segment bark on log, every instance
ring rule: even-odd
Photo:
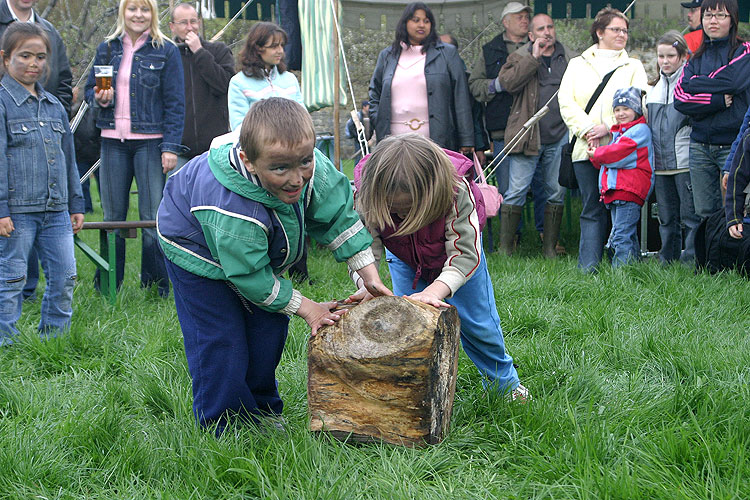
[[[460,323],[455,308],[441,309],[400,297],[380,297],[352,308],[337,324],[321,329],[308,343],[308,403],[311,432],[327,431],[338,438],[365,441],[381,440],[395,444],[419,446],[441,442],[448,429],[454,398],[459,342]]]

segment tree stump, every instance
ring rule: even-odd
[[[310,338],[308,348],[308,403],[311,432],[328,432],[340,439],[353,439],[357,441],[382,441],[410,446],[440,443],[448,429],[454,399],[459,343],[460,322],[455,308],[440,309],[401,297],[380,297],[353,307],[337,324],[320,329],[315,337]]]

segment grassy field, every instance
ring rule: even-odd
[[[453,421],[444,443],[419,450],[378,444],[349,445],[306,431],[306,350],[308,331],[302,319],[293,319],[288,343],[277,375],[285,406],[288,433],[262,432],[246,427],[231,428],[220,440],[196,428],[191,411],[191,391],[179,326],[172,301],[153,298],[138,287],[137,241],[128,241],[129,258],[124,288],[114,309],[92,289],[93,266],[78,252],[80,282],[75,291],[73,328],[66,336],[42,342],[36,335],[40,303],[26,304],[20,326],[23,335],[15,345],[0,349],[0,499],[205,499],[375,499],[490,498],[599,499],[679,498],[684,499],[750,499],[750,283],[736,275],[701,276],[680,265],[664,268],[651,260],[616,272],[605,268],[598,276],[583,276],[576,270],[573,256],[550,262],[539,258],[540,244],[532,230],[526,231],[519,257],[487,256],[508,346],[523,381],[535,396],[530,404],[513,404],[483,391],[473,364],[461,353]],[[315,299],[343,298],[352,290],[343,265],[336,264],[326,252],[313,247],[310,262],[314,286],[303,285],[302,292]],[[575,247],[575,228],[562,239],[569,248]],[[93,245],[98,236],[90,231],[83,237]]]

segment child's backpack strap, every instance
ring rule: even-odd
[[[476,170],[474,166],[474,162],[463,154],[446,149],[443,149],[453,164],[459,176],[465,178],[468,182],[472,193],[476,201],[476,209],[478,216],[481,233],[486,225],[487,216],[484,197],[480,188],[474,180],[480,175]]]

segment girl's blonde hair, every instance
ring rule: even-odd
[[[118,11],[118,15],[115,30],[104,40],[108,42],[117,38],[125,32],[124,14],[128,4],[132,3],[138,6],[143,6],[148,7],[152,14],[149,28],[152,39],[152,46],[156,48],[164,46],[165,42],[174,43],[170,38],[164,35],[159,26],[159,12],[157,4],[155,0],[120,0]]]
[[[395,225],[391,213],[391,205],[394,194],[407,193],[413,203],[404,220],[395,235],[399,236],[411,234],[448,214],[453,204],[458,184],[458,179],[454,165],[440,147],[430,140],[416,133],[410,133],[391,137],[382,140],[368,160],[363,172],[356,198],[357,208],[367,226],[379,230]]]

